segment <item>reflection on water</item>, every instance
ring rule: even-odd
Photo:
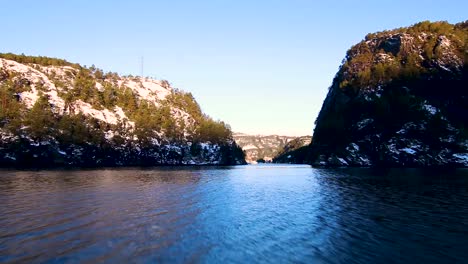
[[[0,262],[136,262],[252,262],[389,263],[462,262],[468,260],[468,171],[459,169],[450,171],[349,169],[314,169],[308,166],[259,165],[234,167],[131,169],[26,171],[0,170]]]

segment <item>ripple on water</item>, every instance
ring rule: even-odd
[[[314,169],[309,166],[271,165],[252,166],[137,169],[21,171],[5,170],[0,173],[0,262],[113,262],[118,261],[159,262],[311,262],[338,263],[463,262],[468,256],[465,246],[468,241],[468,170],[435,171],[394,169],[388,170],[360,169]]]

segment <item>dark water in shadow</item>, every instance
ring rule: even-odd
[[[468,169],[447,171],[408,169],[379,170],[365,169],[314,169],[307,166],[264,166],[210,168],[117,169],[70,171],[24,171],[0,170],[0,263],[16,262],[83,263],[147,262],[272,263],[458,263],[468,261]]]

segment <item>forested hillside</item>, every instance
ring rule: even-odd
[[[446,22],[432,22],[425,21],[409,27],[369,34],[363,40],[350,49],[333,81],[316,122],[312,145],[312,164],[330,166],[468,166],[468,22],[453,25]]]
[[[93,66],[86,67],[60,59],[10,54],[0,54],[0,165],[23,166],[67,165],[82,166],[149,165],[182,164],[244,164],[243,152],[235,143],[229,126],[223,122],[214,120],[202,112],[200,107],[191,94],[171,87],[168,81],[132,76],[120,76],[116,73],[106,72]]]
[[[308,163],[308,157],[310,153],[310,144],[313,139],[309,136],[303,136],[294,139],[288,142],[283,148],[279,150],[275,157],[273,159],[273,163],[281,163],[300,164],[304,164]]]

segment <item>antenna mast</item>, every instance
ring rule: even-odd
[[[141,56],[141,75],[142,79],[144,75],[144,58],[145,57]]]

